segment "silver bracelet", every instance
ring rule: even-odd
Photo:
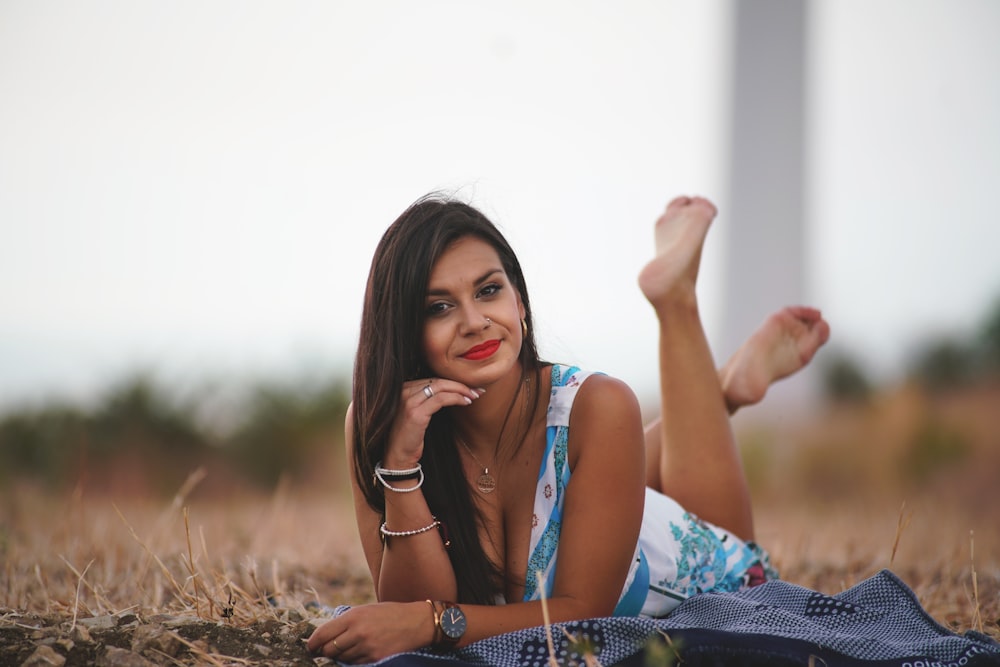
[[[422,469],[419,470],[419,476],[417,485],[409,488],[400,488],[390,485],[382,475],[378,468],[376,468],[374,474],[375,478],[387,489],[399,493],[408,493],[413,492],[421,488],[425,478]]]
[[[440,521],[434,518],[431,524],[424,527],[412,530],[402,531],[394,531],[387,529],[385,521],[380,525],[380,532],[383,537],[404,537],[417,535],[434,529],[441,525]]]
[[[422,471],[422,466],[418,463],[415,467],[407,469],[388,469],[381,466],[382,461],[378,461],[375,466],[375,471],[382,475],[390,477],[404,477],[413,476]]]

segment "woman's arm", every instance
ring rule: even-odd
[[[637,543],[642,520],[645,494],[645,445],[640,410],[636,396],[625,383],[605,375],[592,375],[584,382],[578,391],[570,417],[568,456],[572,474],[566,492],[553,597],[576,599],[583,603],[582,614],[590,617],[611,615],[619,599]]]
[[[547,602],[550,620],[555,623],[611,615],[619,598],[638,537],[644,498],[644,451],[641,418],[635,396],[623,382],[604,376],[591,376],[578,391],[571,418],[569,455],[573,473],[567,489],[557,573],[552,596]],[[414,602],[373,604],[357,607],[319,627],[309,640],[309,649],[346,662],[369,662],[399,652],[417,649],[430,644],[435,634],[431,606],[420,600]],[[543,624],[543,615],[540,601],[496,606],[461,605],[469,625],[458,646],[494,635]]]
[[[454,599],[458,593],[454,572],[440,534],[437,529],[406,537],[390,537],[384,543],[380,531],[383,519],[366,501],[353,467],[353,404],[348,410],[345,427],[346,452],[351,478],[357,526],[362,546],[372,577],[377,599],[381,601],[402,601],[428,598],[441,599]],[[431,524],[434,519],[420,489],[408,493],[385,490],[387,529],[395,531],[414,530]],[[416,480],[390,482],[394,487],[406,489],[417,485]]]
[[[307,647],[310,651],[348,663],[370,663],[395,654],[426,647],[432,644],[435,633],[434,613],[430,604],[421,600],[413,602],[383,602],[355,607],[319,627],[308,640]],[[536,601],[498,606],[460,605],[468,623],[466,632],[456,646],[462,647],[479,640],[507,632],[542,625],[544,621],[541,601]],[[547,602],[551,622],[559,623],[595,616],[581,611],[579,602],[569,599],[553,598]]]
[[[387,480],[393,489],[384,488],[386,530],[394,532],[422,531],[415,534],[388,537],[383,542],[380,530],[383,519],[365,500],[361,484],[382,483],[357,479],[354,470],[354,405],[348,411],[345,427],[345,439],[355,503],[356,518],[364,551],[372,576],[379,601],[408,601],[428,599],[456,599],[457,581],[440,533],[437,529],[425,530],[435,522],[418,480]],[[425,432],[434,414],[445,407],[466,407],[479,398],[480,392],[453,380],[434,378],[407,381],[401,389],[399,408],[392,424],[382,463],[383,467],[392,470],[403,470],[418,466],[423,453]]]

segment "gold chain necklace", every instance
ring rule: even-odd
[[[490,494],[496,489],[497,485],[496,478],[490,474],[488,467],[483,464],[464,441],[456,436],[457,440],[466,450],[478,465],[483,468],[483,473],[477,478],[476,483],[477,489],[484,494]]]
[[[497,487],[497,481],[495,477],[490,474],[488,466],[485,466],[478,458],[464,440],[456,435],[456,439],[466,450],[478,465],[483,468],[483,473],[477,478],[476,483],[477,489],[484,494],[489,494],[495,491]],[[530,378],[524,377],[524,384],[527,394],[530,398]]]

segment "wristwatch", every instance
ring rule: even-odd
[[[450,648],[455,646],[466,632],[467,621],[464,613],[460,607],[454,603],[445,601],[428,601],[432,607],[434,615],[435,633],[433,644],[435,647]]]

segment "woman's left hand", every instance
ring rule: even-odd
[[[402,603],[388,602],[357,606],[317,628],[306,643],[310,651],[342,662],[355,663],[371,663],[391,655],[424,647],[430,645],[434,636],[434,620],[432,607],[424,601]]]

